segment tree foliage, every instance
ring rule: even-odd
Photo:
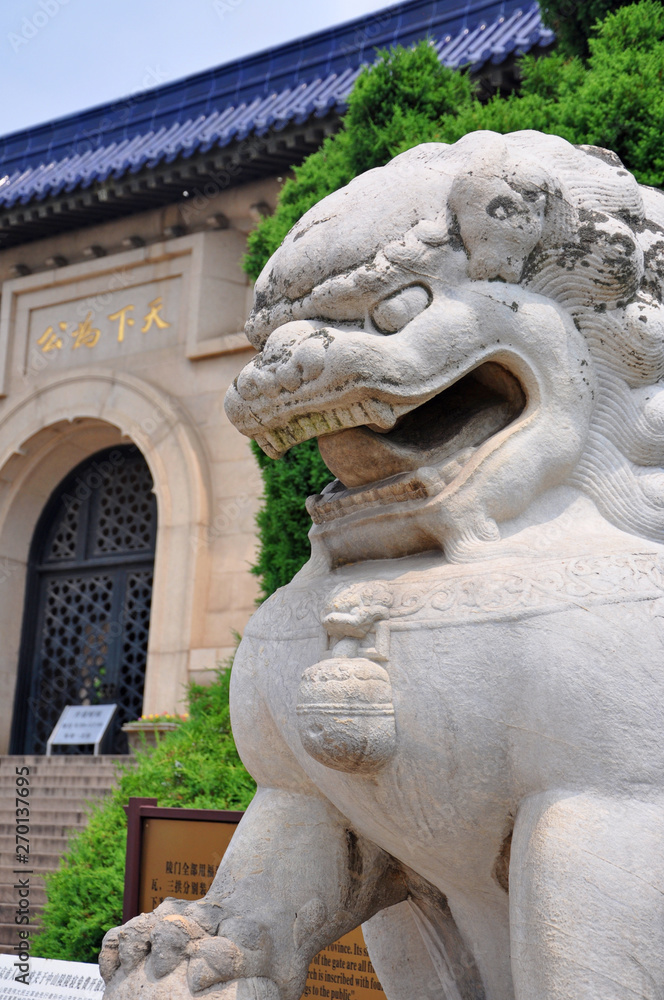
[[[445,116],[458,114],[461,109],[470,107],[473,102],[474,88],[467,73],[448,69],[440,63],[434,47],[424,42],[410,50],[398,47],[390,51],[382,51],[373,67],[361,73],[349,98],[344,127],[347,163],[352,176],[384,164],[401,150],[436,138],[438,121]]]
[[[57,871],[47,878],[47,899],[40,932],[33,942],[33,954],[44,957],[95,962],[104,933],[122,920],[126,837],[126,816],[123,808],[132,796],[155,797],[160,805],[206,808],[245,809],[253,796],[255,784],[240,761],[231,733],[228,697],[230,669],[220,669],[210,687],[192,684],[189,689],[189,718],[162,739],[154,749],[145,748],[137,754],[137,764],[121,768],[117,786],[109,797],[91,810],[87,827],[73,837]]]
[[[630,2],[630,0],[547,0],[540,3],[543,22],[555,31],[559,50],[567,55],[577,55],[583,58],[588,56],[588,41],[597,22],[605,19],[607,15]]]
[[[521,61],[522,83],[519,92],[482,103],[475,95],[467,74],[442,68],[432,47],[425,41],[410,51],[402,48],[380,53],[375,65],[362,71],[355,84],[341,130],[293,171],[293,176],[284,184],[275,215],[263,220],[249,238],[249,250],[244,264],[248,274],[255,279],[289,230],[312,205],[362,172],[384,163],[406,149],[426,141],[453,142],[472,130],[487,129],[502,133],[529,128],[560,135],[573,143],[586,143],[614,149],[641,183],[664,186],[664,6],[657,0],[646,0],[628,5],[608,0],[591,0],[587,3],[557,0],[544,6],[550,24],[555,22],[563,43],[559,50],[542,58],[526,57]],[[304,499],[331,479],[313,442],[305,442],[276,462],[259,455],[265,485],[264,506],[258,517],[260,548],[256,570],[261,576],[265,596],[288,581],[309,555],[306,535],[310,524],[304,508]],[[608,13],[585,46],[592,24]]]

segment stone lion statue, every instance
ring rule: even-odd
[[[258,353],[226,395],[228,417],[272,457],[313,436],[337,480],[310,500],[312,557],[299,574],[255,613],[237,654],[232,685],[233,726],[241,756],[260,786],[207,897],[196,904],[172,900],[107,935],[100,962],[111,1000],[207,997],[217,1000],[299,1000],[314,953],[359,924],[389,1000],[662,1000],[664,978],[664,194],[639,186],[613,153],[529,131],[506,136],[479,131],[450,146],[427,143],[361,176],[305,214],[260,275],[247,332]]]

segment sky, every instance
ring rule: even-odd
[[[278,3],[273,0],[0,0],[0,135],[65,115],[203,70],[389,6],[389,0],[282,0]]]

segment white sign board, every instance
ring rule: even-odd
[[[30,971],[17,982],[15,976],[22,973],[17,964],[18,958],[11,955],[0,955],[0,1000],[101,1000],[104,989],[104,983],[100,975],[97,965],[39,958],[30,958],[27,963]]]
[[[113,705],[95,705],[67,706],[63,711],[47,743],[47,756],[51,755],[52,745],[69,745],[94,744],[94,753],[98,754],[101,741],[115,711],[117,706]]]

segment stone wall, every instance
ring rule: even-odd
[[[252,291],[240,265],[246,237],[259,212],[274,204],[279,183],[272,179],[191,201],[38,241],[0,253],[0,628],[3,638],[0,660],[0,752],[8,747],[20,642],[27,560],[35,526],[49,495],[78,463],[108,445],[133,442],[140,448],[151,470],[159,509],[153,600],[144,705],[144,713],[175,711],[188,679],[202,680],[234,646],[232,630],[242,630],[257,597],[256,581],[249,573],[255,550],[254,522],[261,481],[247,441],[230,424],[223,410],[223,395],[252,352],[242,330]],[[92,482],[79,484],[82,491],[95,487]]]

